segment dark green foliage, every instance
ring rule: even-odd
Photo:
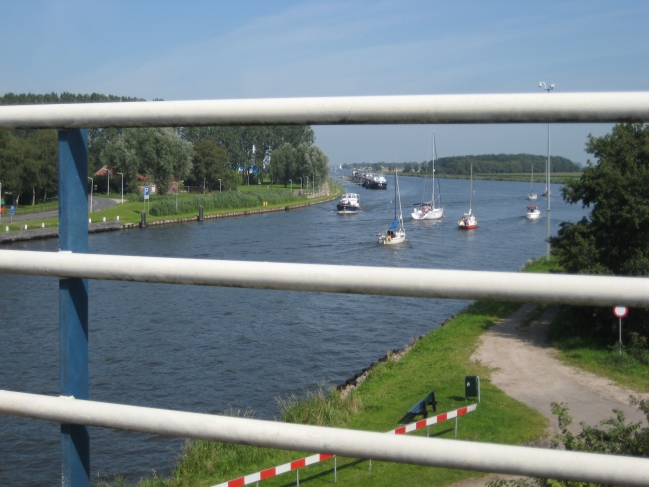
[[[621,124],[614,127],[611,134],[598,138],[590,136],[587,145],[587,152],[597,157],[597,163],[589,162],[580,179],[568,182],[563,189],[563,198],[572,204],[580,202],[585,207],[592,207],[591,214],[577,223],[562,223],[557,236],[550,239],[553,249],[559,263],[567,272],[589,274],[637,276],[649,276],[649,126],[641,124]],[[577,308],[574,313],[583,329],[590,333],[609,335],[609,329],[617,327],[617,321],[609,309],[593,308]],[[649,335],[649,311],[645,309],[631,309],[624,320],[625,332],[637,332],[644,336]]]
[[[231,169],[226,150],[209,140],[203,140],[194,144],[194,153],[192,173],[185,181],[185,185],[196,186],[203,186],[205,183],[206,191],[229,191],[236,188],[240,183],[240,178],[237,172]]]

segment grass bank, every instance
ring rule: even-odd
[[[537,412],[507,396],[491,384],[488,369],[470,361],[481,334],[518,308],[518,303],[477,302],[435,331],[417,340],[401,360],[380,362],[373,367],[367,379],[344,399],[334,390],[312,392],[302,399],[290,398],[281,402],[283,419],[299,423],[318,424],[384,432],[396,427],[400,418],[419,400],[435,389],[439,412],[453,410],[466,405],[464,398],[464,377],[469,374],[481,376],[482,400],[477,411],[459,419],[459,439],[512,444],[525,444],[533,441],[545,432],[546,420]],[[307,456],[304,452],[292,452],[203,441],[188,442],[181,460],[169,478],[151,477],[139,482],[144,487],[208,486]],[[370,472],[367,461],[338,457],[338,480],[341,484],[365,486],[439,486],[448,485],[477,474],[459,470],[396,464],[374,461]],[[333,461],[327,461],[301,470],[299,483],[314,486],[333,484]],[[431,437],[454,438],[454,423],[450,421],[431,427]],[[263,487],[295,484],[295,472],[262,481]],[[416,434],[425,436],[426,430],[422,430]],[[124,484],[119,480],[112,485]]]
[[[114,221],[119,217],[120,224],[138,224],[141,219],[141,213],[146,207],[148,223],[160,221],[178,220],[197,217],[199,204],[204,205],[204,216],[217,215],[235,212],[244,213],[259,210],[286,209],[307,204],[316,204],[338,198],[345,192],[341,185],[331,183],[333,187],[328,192],[323,189],[322,196],[310,197],[306,195],[292,194],[290,190],[278,185],[243,186],[241,192],[216,192],[205,195],[178,194],[178,207],[176,211],[176,196],[172,195],[153,196],[145,208],[144,202],[133,195],[125,195],[125,202],[106,209],[95,211],[88,215],[92,222],[101,222],[105,217],[107,221]],[[25,224],[30,229],[40,228],[44,222],[46,228],[58,227],[58,218],[45,219],[8,223],[9,218],[2,218],[2,227],[8,226],[10,232],[24,230]],[[115,199],[119,199],[119,195],[115,195]],[[94,198],[101,198],[95,194]]]
[[[608,343],[603,343],[596,337],[574,326],[573,308],[568,306],[560,306],[557,315],[550,326],[549,337],[551,345],[558,351],[558,358],[567,364],[610,379],[619,385],[642,393],[649,392],[649,366],[639,361],[631,354],[624,350],[620,357],[617,346],[617,334],[612,333]],[[545,257],[526,264],[524,271],[529,272],[543,272],[560,273],[564,271],[552,255],[550,262],[546,262]],[[543,305],[536,309],[538,314],[551,306]]]

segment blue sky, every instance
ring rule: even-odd
[[[539,81],[556,84],[556,92],[603,91],[645,91],[649,89],[649,2],[643,1],[490,1],[330,1],[173,1],[169,0],[89,1],[0,0],[0,92],[90,92],[171,100],[307,96],[537,92]],[[422,160],[428,156],[430,126],[397,126],[327,127],[315,127],[317,141],[335,164],[365,161]],[[437,125],[438,156],[492,153],[547,153],[546,125]],[[552,126],[552,153],[585,163],[586,134],[602,135],[611,125],[563,125]]]

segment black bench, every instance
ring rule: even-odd
[[[407,424],[412,422],[417,416],[421,415],[426,419],[428,415],[427,405],[432,406],[433,413],[437,411],[436,406],[437,406],[437,402],[435,398],[435,390],[433,389],[425,398],[417,402],[406,414],[399,422],[401,424]]]

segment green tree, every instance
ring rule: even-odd
[[[295,176],[296,170],[298,167],[298,159],[299,155],[297,150],[289,143],[285,143],[277,149],[272,151],[271,155],[270,172],[271,182],[282,182],[286,188],[288,184],[289,180]]]
[[[611,134],[600,137],[589,136],[586,150],[598,160],[595,164],[590,161],[579,180],[568,182],[562,190],[564,200],[574,204],[581,202],[584,208],[592,208],[591,214],[576,223],[562,223],[557,236],[550,239],[554,254],[567,272],[589,274],[639,276],[649,276],[649,126],[641,124],[621,124],[614,127]],[[580,308],[583,319],[594,330],[604,331],[617,325],[608,309]],[[649,331],[649,312],[645,309],[630,309],[625,328],[627,332],[638,332],[645,337]]]
[[[403,173],[408,173],[412,172],[413,168],[411,163],[406,163],[403,168]]]
[[[220,184],[220,189],[227,191],[236,188],[240,180],[238,173],[230,168],[230,165],[226,150],[209,140],[198,141],[194,146],[193,171],[190,177],[193,184],[200,186],[204,183],[213,190],[218,190]]]

